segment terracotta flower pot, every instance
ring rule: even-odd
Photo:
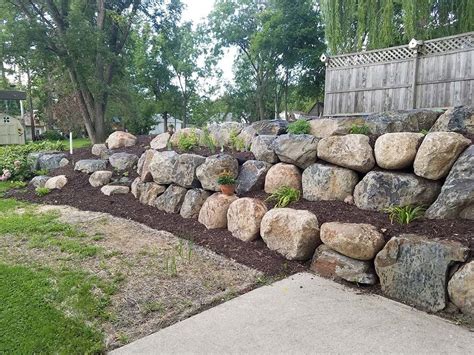
[[[235,185],[220,185],[221,192],[226,195],[230,196],[234,195],[235,189]]]

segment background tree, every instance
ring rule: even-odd
[[[466,32],[474,30],[474,6],[472,0],[441,1],[437,0],[385,0],[381,1],[369,0],[321,0],[321,8],[323,12],[327,39],[331,53],[341,53],[386,47],[407,43],[413,38],[424,40]]]

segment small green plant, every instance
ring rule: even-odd
[[[267,201],[276,201],[275,208],[282,208],[288,206],[290,203],[295,202],[299,200],[301,195],[299,190],[291,187],[285,186],[279,188],[276,192],[272,193],[267,199]]]
[[[408,224],[417,219],[421,218],[426,210],[425,206],[415,206],[409,205],[407,206],[392,206],[385,209],[385,212],[389,214],[389,217],[392,224],[395,221],[400,224]]]
[[[177,277],[178,275],[177,265],[176,260],[176,256],[174,255],[170,255],[172,256],[166,256],[165,259],[165,270],[167,274],[171,277]]]
[[[42,197],[50,193],[52,191],[48,188],[44,187],[37,187],[35,190],[36,195]]]
[[[188,133],[181,133],[179,134],[178,145],[179,148],[184,151],[189,151],[198,146],[199,142],[199,139],[197,135],[194,130]]]
[[[44,176],[49,174],[49,171],[46,169],[42,169],[40,170],[36,170],[34,174],[36,175],[34,176]]]
[[[424,129],[423,129],[419,132],[422,134],[426,136],[429,132],[428,130]]]
[[[208,128],[206,127],[204,128],[203,129],[203,133],[204,133],[201,140],[201,144],[207,147],[211,152],[213,154],[216,152],[217,142],[215,138],[211,135]]]
[[[235,178],[231,173],[226,171],[220,174],[217,180],[217,183],[220,185],[233,185],[236,183],[236,179]]]
[[[303,119],[296,120],[298,121],[293,122],[288,125],[288,133],[297,134],[309,134],[310,132],[310,123],[307,121]]]
[[[370,128],[365,124],[360,125],[354,124],[353,124],[350,129],[349,132],[351,134],[357,134],[370,135],[371,133]]]

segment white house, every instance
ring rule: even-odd
[[[156,135],[165,132],[164,121],[161,114],[158,114],[154,115],[154,121],[156,122],[155,126],[152,127],[149,133],[151,135]],[[175,131],[182,128],[182,122],[181,120],[171,116],[168,116],[168,118],[167,122],[168,126],[173,125]]]

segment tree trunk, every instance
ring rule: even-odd
[[[288,91],[289,75],[289,71],[287,67],[286,69],[286,74],[284,91],[285,101],[285,119],[288,120]]]
[[[163,132],[168,132],[168,112],[164,111],[166,112],[163,112],[163,123],[164,127]]]
[[[35,141],[36,139],[35,125],[33,108],[32,89],[31,77],[30,68],[28,67],[26,68],[27,80],[27,86],[29,102],[30,113],[31,129],[31,133],[32,141]]]

